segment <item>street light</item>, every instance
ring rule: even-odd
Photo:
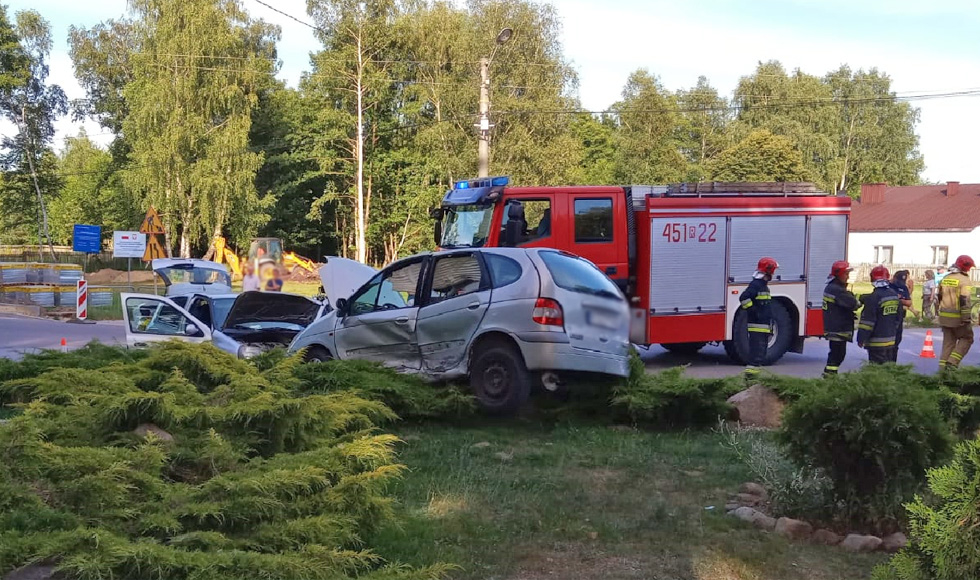
[[[489,119],[490,100],[489,95],[490,82],[489,75],[489,67],[498,48],[511,39],[514,31],[510,28],[503,28],[496,37],[496,41],[490,56],[480,59],[481,76],[480,95],[480,114],[478,127],[479,133],[478,149],[479,167],[478,177],[489,177],[489,152],[490,130],[492,126]]]

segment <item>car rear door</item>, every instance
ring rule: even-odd
[[[425,260],[420,258],[396,263],[378,274],[356,292],[349,300],[345,314],[335,329],[335,341],[338,358],[373,360],[396,368],[419,369],[421,364],[416,328],[419,309],[417,298],[421,288],[421,278]]]
[[[627,302],[615,284],[592,264],[584,259],[562,252],[546,250],[534,254],[543,263],[541,281],[541,296],[553,298],[559,302],[563,310],[564,327],[573,348],[618,355],[625,355],[629,345],[629,314]]]
[[[167,298],[155,295],[122,293],[121,296],[127,341],[129,347],[145,347],[151,343],[175,339],[196,343],[206,342],[212,340],[212,333],[209,327]]]
[[[435,372],[442,372],[450,370],[460,364],[465,356],[467,347],[489,308],[491,297],[491,282],[480,252],[456,252],[435,257],[426,277],[424,288],[424,304],[419,313],[417,330],[419,347],[424,370]]]

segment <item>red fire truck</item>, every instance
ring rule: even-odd
[[[774,325],[767,363],[773,363],[788,351],[802,352],[804,337],[822,336],[822,296],[832,262],[845,258],[851,200],[846,196],[828,194],[807,183],[691,183],[662,186],[628,186],[510,187],[508,177],[492,177],[457,182],[432,214],[436,221],[436,241],[442,248],[488,246],[542,246],[564,250],[589,259],[622,287],[631,303],[631,340],[638,345],[660,344],[671,351],[694,352],[709,343],[722,343],[731,359],[742,363],[748,355],[746,320],[737,298],[751,279],[760,256],[772,256],[780,265],[772,284]]]

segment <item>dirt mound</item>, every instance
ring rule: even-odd
[[[288,272],[282,277],[285,281],[308,282],[315,282],[320,280],[318,271],[322,264],[316,264],[314,272],[310,272],[302,268],[298,267],[294,268],[292,272]]]
[[[127,284],[129,279],[126,271],[107,268],[86,275],[85,277],[89,284],[94,285],[123,285]],[[153,282],[154,274],[152,271],[140,270],[133,270],[131,273],[131,279],[133,283],[142,282]]]

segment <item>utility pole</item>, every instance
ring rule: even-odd
[[[490,106],[489,93],[490,86],[489,73],[490,58],[480,58],[480,71],[481,77],[479,109],[480,113],[478,129],[479,130],[478,155],[479,159],[478,172],[478,177],[489,177],[490,129],[489,110]]]
[[[478,149],[478,177],[489,177],[490,138],[490,130],[493,126],[490,122],[489,116],[490,104],[490,85],[489,68],[497,49],[512,38],[513,30],[509,28],[503,28],[496,38],[494,47],[491,55],[480,59],[480,87],[479,122],[477,126],[479,132]]]

